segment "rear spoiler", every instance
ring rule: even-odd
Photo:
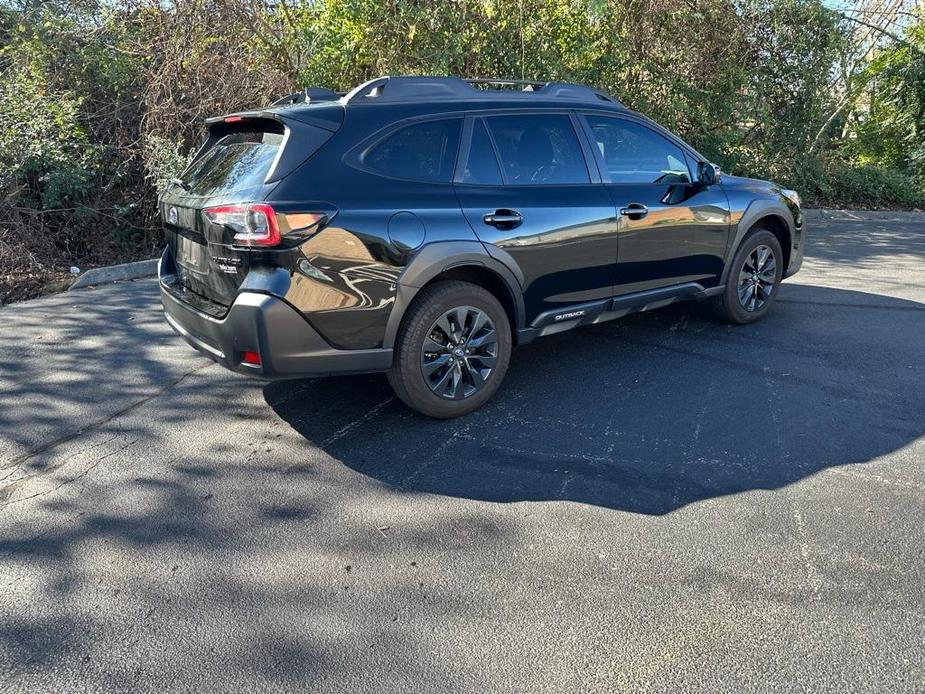
[[[283,140],[276,157],[268,172],[264,183],[275,183],[290,173],[323,145],[339,129],[343,119],[343,106],[324,110],[325,114],[311,115],[291,110],[284,113],[274,110],[264,110],[240,112],[207,119],[208,137],[190,162],[190,166],[197,161],[223,137],[234,132],[260,131],[273,132],[283,135]],[[299,147],[286,147],[292,135],[298,139]]]

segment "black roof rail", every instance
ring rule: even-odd
[[[502,86],[522,86],[524,91],[534,91],[536,88],[545,86],[547,82],[543,81],[496,78],[463,78],[463,81],[471,85]]]
[[[384,76],[367,81],[346,94],[343,101],[350,103],[365,98],[373,98],[384,101],[406,101],[418,98],[471,98],[474,90],[461,79],[454,77]]]
[[[619,100],[602,91],[580,84],[561,82],[550,82],[543,86],[538,92],[543,95],[558,98],[587,99],[597,100],[609,102],[622,107],[623,105]]]
[[[505,86],[523,86],[522,92],[536,92],[549,97],[561,97],[581,99],[588,98],[592,96],[600,100],[609,102],[622,106],[618,100],[606,93],[577,83],[557,82],[547,82],[531,80],[525,80],[494,78],[465,78],[464,81],[472,85]]]
[[[346,94],[342,99],[343,103],[359,102],[366,99],[373,99],[378,102],[394,102],[430,99],[450,99],[469,100],[483,98],[516,97],[527,97],[531,94],[549,98],[604,101],[623,108],[621,101],[603,92],[584,85],[562,82],[551,82],[494,78],[463,78],[440,76],[433,77],[417,76],[383,76],[363,83]],[[475,89],[481,85],[492,87],[519,86],[523,89]]]
[[[321,101],[336,101],[344,95],[328,89],[319,87],[306,87],[302,91],[287,95],[273,102],[271,106],[284,106]]]

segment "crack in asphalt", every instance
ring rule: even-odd
[[[0,466],[1,470],[20,466],[21,464],[38,455],[53,449],[62,444],[78,439],[83,435],[99,428],[123,415],[128,413],[143,405],[156,399],[181,383],[190,376],[216,365],[214,362],[209,362],[184,373],[179,377],[170,381],[166,385],[147,396],[105,417],[75,431],[56,438],[28,452],[12,458],[6,465]]]
[[[75,476],[65,480],[52,488],[0,504],[0,510],[4,509],[10,506],[29,500],[49,495],[59,490],[63,487],[75,481],[84,477],[101,464],[104,460],[125,450],[135,444],[138,439],[133,439],[123,446],[101,456],[97,460]],[[9,491],[11,496],[14,492],[21,482],[17,482],[12,485],[15,488]]]
[[[60,468],[72,459],[88,451],[106,444],[118,438],[118,433],[95,444],[82,448],[66,457],[59,463],[46,466],[42,470],[16,480],[17,484],[26,479],[30,479],[41,474],[46,474]],[[0,478],[0,482],[5,482],[22,470],[22,463],[27,461],[23,460],[18,464],[8,465],[9,472]]]

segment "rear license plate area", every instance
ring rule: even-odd
[[[208,248],[206,244],[184,235],[178,233],[177,238],[177,250],[176,261],[183,268],[197,274],[207,274],[208,270]]]

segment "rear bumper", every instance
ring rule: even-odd
[[[235,372],[270,379],[279,379],[354,373],[365,373],[389,370],[392,362],[392,349],[357,350],[340,350],[331,347],[294,308],[280,299],[266,294],[245,291],[240,293],[224,317],[217,318],[198,311],[175,296],[162,274],[160,288],[165,317],[172,328],[199,352]],[[255,351],[260,355],[261,365],[244,364],[242,360],[244,351]]]

